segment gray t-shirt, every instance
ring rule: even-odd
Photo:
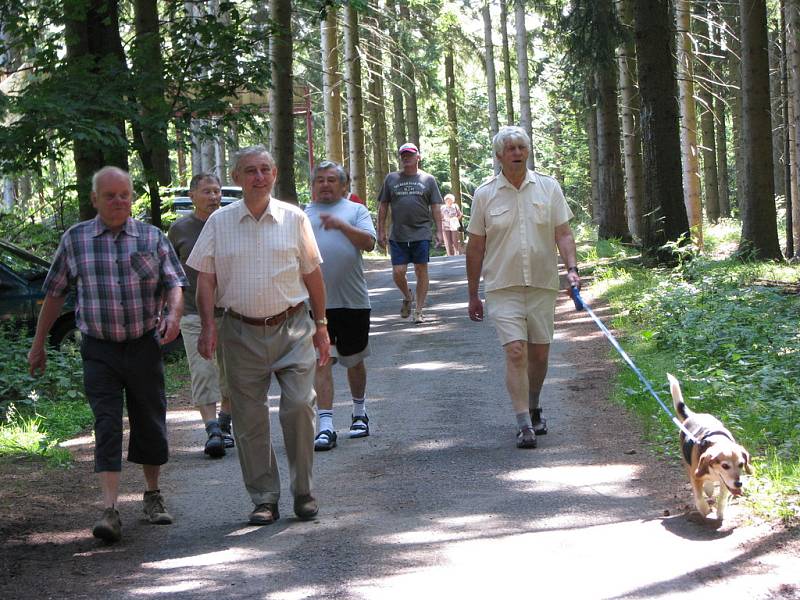
[[[338,229],[325,230],[321,224],[320,214],[330,214],[353,226],[369,233],[375,239],[376,233],[369,211],[362,205],[343,198],[337,202],[329,204],[314,202],[307,206],[305,211],[308,216],[323,259],[321,267],[326,287],[326,308],[370,309],[368,289],[363,271],[362,252]]]
[[[401,172],[391,172],[385,179],[378,198],[380,202],[389,202],[391,207],[392,225],[389,239],[398,242],[407,242],[427,240],[431,240],[433,221],[430,205],[443,203],[438,186],[433,176],[421,170],[409,177]]]
[[[171,225],[167,237],[172,244],[180,260],[189,281],[189,286],[184,289],[184,314],[197,314],[197,310],[195,298],[198,272],[185,264],[206,222],[197,218],[193,213],[177,220]]]

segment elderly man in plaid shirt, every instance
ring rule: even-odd
[[[83,360],[85,393],[95,416],[95,470],[99,476],[105,507],[103,515],[93,528],[93,535],[107,542],[121,539],[121,522],[117,506],[122,454],[123,421],[123,401],[127,404],[130,429],[128,460],[142,465],[146,486],[143,499],[145,517],[153,524],[168,524],[172,522],[159,489],[160,466],[168,461],[166,426],[166,403],[161,346],[177,338],[183,303],[182,290],[188,283],[177,256],[167,238],[159,229],[130,217],[133,194],[129,173],[115,167],[104,167],[93,176],[91,200],[98,214],[94,219],[76,224],[64,234],[43,287],[46,294],[28,360],[32,375],[45,369],[47,335],[72,287],[77,291],[76,325],[82,334],[81,352]],[[162,315],[165,298],[168,310]]]

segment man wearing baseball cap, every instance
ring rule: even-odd
[[[423,312],[429,284],[428,267],[432,227],[435,222],[438,244],[443,245],[443,234],[441,212],[442,197],[437,184],[433,176],[419,169],[420,153],[415,143],[407,142],[398,148],[401,170],[387,175],[379,194],[378,231],[378,242],[385,247],[388,239],[394,281],[403,296],[400,314],[403,319],[409,317],[414,299],[408,284],[406,275],[409,262],[413,263],[417,283],[416,290],[416,306],[414,312],[414,322],[420,324],[424,322]],[[389,212],[391,206],[391,231],[387,237],[386,222]]]

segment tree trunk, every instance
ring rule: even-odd
[[[361,62],[359,50],[359,38],[358,11],[348,4],[345,8],[344,46],[345,50],[345,71],[347,94],[349,161],[352,188],[359,197],[365,200],[367,196],[366,185],[366,156],[364,146],[363,102],[362,95]]]
[[[697,137],[697,123],[694,96],[693,54],[690,25],[690,0],[677,0],[676,6],[678,45],[677,46],[678,68],[677,75],[680,94],[681,120],[681,154],[682,158],[684,201],[693,239],[700,248],[703,244],[702,225],[702,211],[700,199],[700,182]]]
[[[720,212],[721,217],[727,218],[731,217],[730,203],[727,140],[727,109],[725,99],[727,94],[725,85],[717,85],[714,101],[715,105],[715,127],[717,158],[718,193]],[[721,79],[725,70],[725,65],[729,62],[726,55],[728,51],[722,44],[723,32],[726,26],[719,11],[719,3],[714,3],[716,11],[714,17],[716,24],[714,28],[714,51],[715,57],[712,62],[716,71]]]
[[[768,53],[769,75],[770,107],[772,139],[773,183],[775,197],[785,197],[785,193],[783,161],[783,134],[784,124],[782,120],[781,69],[781,63],[782,47],[780,43],[780,30],[768,30]]]
[[[323,101],[325,132],[325,150],[327,159],[343,165],[343,149],[341,111],[341,74],[339,70],[339,57],[337,27],[337,9],[334,4],[327,7],[326,19],[320,22],[321,34]]]
[[[790,143],[790,154],[792,169],[792,196],[794,200],[793,205],[792,220],[794,224],[793,240],[795,248],[800,248],[800,200],[800,184],[798,174],[798,161],[800,157],[800,42],[800,0],[786,0],[787,24],[787,55],[790,125],[789,129]]]
[[[393,156],[396,156],[396,150],[408,140],[405,119],[405,106],[402,64],[400,56],[397,25],[397,16],[395,0],[387,0],[386,9],[389,16],[387,25],[388,38],[394,41],[397,47],[391,54],[390,65],[390,75],[388,79],[391,85],[392,95],[392,119],[395,144]]]
[[[742,228],[740,251],[751,253],[757,259],[778,259],[782,257],[778,241],[776,212],[774,195],[771,138],[769,83],[769,69],[767,47],[766,0],[740,0],[742,59],[742,147],[745,172],[743,180],[744,190],[740,202],[742,217]]]
[[[274,185],[273,195],[281,200],[297,204],[297,196],[294,167],[293,80],[292,82],[293,56],[292,27],[291,21],[292,9],[291,0],[270,0],[269,7],[273,27],[270,37],[270,54],[272,87],[270,92],[271,148],[277,171],[277,178]]]
[[[151,223],[157,227],[161,227],[161,202],[158,184],[167,185],[171,182],[169,158],[169,142],[167,134],[167,125],[169,121],[169,107],[166,101],[157,0],[134,0],[135,20],[135,40],[132,53],[132,65],[135,72],[135,81],[139,82],[138,88],[135,92],[143,119],[141,124],[133,123],[134,142],[142,163],[144,176],[149,190]]]
[[[121,88],[117,86],[104,86],[102,82],[126,80],[128,76],[123,47],[119,32],[118,9],[118,0],[89,0],[81,3],[67,3],[64,7],[67,68],[80,69],[79,64],[88,64],[88,76],[97,83],[97,89],[108,89],[105,94],[114,93]],[[112,165],[128,170],[128,157],[125,124],[122,119],[111,117],[99,110],[96,116],[97,125],[109,131],[103,142],[77,137],[73,140],[73,151],[80,216],[82,220],[92,219],[96,213],[90,198],[92,175],[103,166]]]
[[[720,216],[719,199],[719,186],[717,170],[717,160],[714,116],[714,99],[711,90],[711,74],[708,65],[712,58],[713,50],[708,23],[708,13],[704,5],[698,5],[697,33],[698,41],[702,51],[696,63],[701,131],[702,135],[702,145],[701,149],[703,170],[703,180],[705,195],[706,214],[709,221],[716,224]]]
[[[794,232],[793,205],[798,199],[793,191],[791,173],[791,142],[789,133],[791,129],[791,123],[789,116],[788,58],[789,50],[787,39],[787,7],[786,0],[780,0],[780,44],[782,49],[780,62],[781,84],[781,113],[784,125],[783,130],[783,150],[784,162],[783,167],[784,175],[785,205],[785,215],[786,227],[785,231],[786,243],[785,255],[788,260],[795,257],[794,244]]]
[[[661,249],[667,241],[675,242],[689,233],[688,219],[682,197],[678,93],[675,69],[675,36],[670,0],[636,0],[634,7],[635,31],[641,105],[644,187],[642,242],[644,253],[664,260],[673,259],[672,253]]]
[[[613,59],[604,64],[598,65],[595,75],[597,90],[597,131],[599,199],[599,211],[595,213],[595,221],[598,225],[598,239],[618,238],[626,241],[631,241],[625,215],[625,200],[620,149],[621,145],[618,112],[616,83],[617,79]],[[609,1],[608,6],[610,12],[611,6]]]
[[[405,119],[408,136],[408,140],[420,147],[420,139],[417,96],[416,69],[412,60],[413,48],[409,33],[403,31],[402,35],[404,56],[403,64],[405,97]],[[409,27],[411,22],[408,4],[408,0],[398,0],[400,19]]]
[[[502,47],[502,53],[506,114],[506,125],[514,125],[516,122],[514,112],[511,65],[508,34],[507,30],[508,14],[507,0],[500,0],[500,27]]]
[[[453,48],[452,44],[445,48],[445,86],[448,121],[448,138],[451,193],[455,196],[457,204],[461,205],[460,165],[458,130],[455,93],[456,87]]]
[[[492,139],[497,133],[499,129],[499,124],[496,89],[496,76],[494,58],[494,49],[492,37],[492,29],[489,0],[486,0],[482,6],[481,10],[484,27],[484,40],[485,62],[487,81],[488,110],[489,116],[490,135]],[[499,171],[499,162],[496,156],[493,152],[493,168],[496,175]]]
[[[634,239],[641,240],[641,230],[643,186],[641,143],[641,132],[639,120],[640,105],[638,91],[636,87],[637,71],[633,33],[632,0],[616,0],[617,13],[623,26],[630,31],[630,35],[619,48],[617,54],[621,107],[621,115],[624,157],[626,200],[626,212],[629,231]]]
[[[369,94],[366,104],[371,126],[372,170],[372,197],[376,197],[384,180],[390,169],[387,151],[389,147],[384,100],[384,89],[383,74],[381,70],[371,69],[368,88]],[[376,6],[378,2],[372,2],[370,8],[369,13],[372,26],[370,30],[370,62],[374,65],[383,65],[383,51],[382,42],[376,32],[386,29],[382,26],[380,14]],[[364,196],[365,202],[369,200]]]
[[[526,11],[525,0],[515,0],[515,34],[517,57],[517,66],[520,112],[520,126],[528,135],[533,145],[532,118],[531,114],[530,93],[528,70],[528,41],[525,21]],[[527,165],[529,169],[535,169],[535,154],[533,146],[528,156]]]
[[[599,206],[600,202],[599,191],[599,171],[597,117],[596,94],[594,83],[591,78],[587,80],[585,87],[585,96],[586,112],[585,117],[586,123],[587,139],[590,161],[590,178],[591,196],[588,211],[593,223],[600,211]]]
[[[742,146],[742,133],[741,62],[740,58],[741,52],[741,45],[739,35],[738,15],[735,9],[736,2],[722,2],[723,10],[722,15],[727,28],[730,32],[728,39],[729,51],[728,55],[731,92],[729,98],[732,126],[732,134],[730,138],[733,142],[734,162],[734,177],[735,187],[733,200],[730,204],[732,216],[735,208],[738,212],[741,203],[740,200],[744,186],[743,182],[744,168]]]

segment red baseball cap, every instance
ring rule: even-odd
[[[416,145],[410,142],[407,142],[400,146],[398,152],[401,156],[404,153],[410,153],[419,154],[419,151]]]

